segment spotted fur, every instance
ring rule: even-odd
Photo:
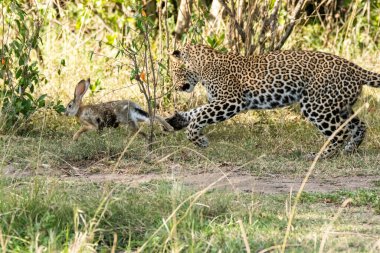
[[[366,70],[345,59],[328,53],[309,51],[278,51],[265,54],[246,57],[229,53],[220,53],[206,46],[200,45],[188,45],[180,50],[174,51],[171,57],[171,77],[177,90],[188,92],[192,92],[195,86],[199,81],[206,89],[209,103],[186,112],[179,112],[166,120],[176,129],[187,127],[187,138],[200,147],[208,146],[208,139],[200,132],[205,126],[228,119],[243,111],[254,109],[271,109],[285,106],[298,102],[301,107],[301,113],[327,137],[331,136],[334,131],[353,114],[352,107],[360,95],[363,85],[368,85],[374,87],[380,87],[380,75]],[[356,117],[336,135],[321,156],[328,157],[334,154],[339,147],[345,143],[344,151],[349,152],[355,151],[361,143],[365,135],[366,128],[364,123]]]

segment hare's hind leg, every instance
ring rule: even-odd
[[[158,115],[155,115],[155,120],[157,121],[164,127],[165,131],[171,132],[175,130],[174,129],[168,122],[167,123],[165,119]]]
[[[75,141],[77,141],[82,133],[92,130],[93,130],[97,129],[93,126],[91,125],[82,125],[80,129],[74,134],[73,139]]]
[[[137,132],[145,138],[147,138],[147,136],[144,132],[140,131],[139,132],[139,127],[137,122],[132,120],[130,120],[129,119],[128,124],[131,128],[132,129],[132,133],[134,136]]]

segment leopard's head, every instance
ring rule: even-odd
[[[170,74],[174,85],[176,90],[187,92],[192,92],[194,89],[199,80],[198,76],[195,72],[191,70],[190,64],[187,63],[184,53],[178,50],[176,50],[171,54],[170,59]]]

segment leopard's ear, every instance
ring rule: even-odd
[[[178,50],[174,50],[172,54],[173,57],[180,59],[181,57],[181,52]]]
[[[172,62],[181,62],[182,58],[181,56],[181,52],[179,50],[175,50],[169,55]]]

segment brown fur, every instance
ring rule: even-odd
[[[81,80],[76,86],[74,94],[74,99],[70,101],[66,108],[66,115],[77,117],[82,126],[73,136],[73,140],[78,140],[78,139],[82,133],[92,130],[96,130],[100,131],[106,127],[111,127],[116,128],[121,124],[125,124],[130,126],[135,134],[139,130],[138,122],[146,122],[150,120],[150,115],[139,107],[137,104],[129,100],[122,100],[90,105],[82,105],[82,99],[90,84],[90,79],[86,80]],[[166,131],[173,131],[173,129],[160,115],[155,115],[153,120],[156,120],[162,124]],[[141,135],[145,136],[145,133],[139,132]]]

